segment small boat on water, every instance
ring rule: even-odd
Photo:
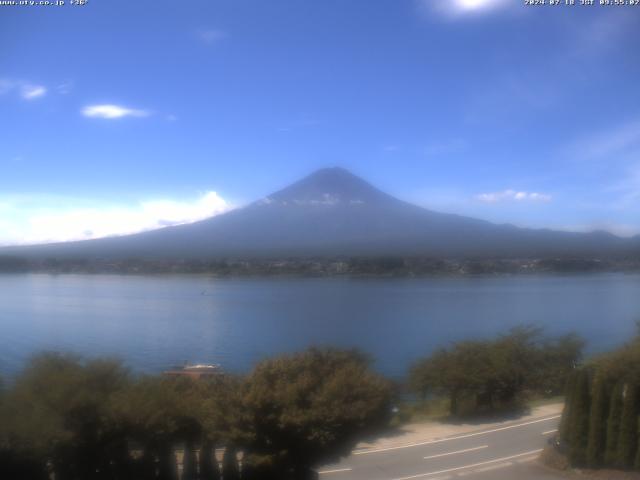
[[[175,367],[163,372],[164,375],[173,377],[180,376],[186,376],[192,378],[199,379],[205,377],[211,377],[223,374],[223,370],[219,364],[192,364],[185,363],[184,365]]]

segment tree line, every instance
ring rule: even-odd
[[[496,339],[484,340],[471,340],[454,343],[451,347],[439,349],[431,355],[415,363],[410,372],[409,378],[411,389],[423,398],[442,396],[449,400],[449,413],[455,416],[468,414],[472,415],[499,411],[523,409],[531,396],[553,397],[562,394],[567,380],[581,360],[584,342],[575,334],[549,338],[544,336],[541,330],[533,327],[518,327]]]
[[[575,372],[568,381],[565,407],[559,430],[559,448],[566,453],[571,464],[578,467],[602,468],[607,467],[614,468],[640,470],[640,335],[628,344],[613,352],[594,359]]]
[[[628,258],[615,258],[599,259],[573,256],[546,258],[470,258],[462,259],[427,256],[382,256],[288,257],[254,258],[249,257],[231,258],[187,259],[118,258],[35,258],[0,254],[0,273],[44,272],[51,273],[106,273],[151,274],[173,273],[188,274],[204,274],[222,277],[256,275],[264,276],[279,275],[314,276],[401,276],[517,274],[622,271],[635,272],[640,271],[640,260]]]
[[[301,353],[261,361],[245,378],[224,375],[198,380],[157,376],[134,377],[120,362],[106,359],[84,360],[73,356],[48,353],[35,356],[15,383],[6,387],[0,398],[0,478],[28,480],[50,479],[54,474],[56,480],[152,480],[172,480],[178,478],[177,451],[182,457],[181,478],[185,480],[244,479],[305,479],[314,477],[313,466],[348,454],[362,435],[388,422],[391,411],[392,391],[389,382],[370,370],[368,359],[357,351],[315,348]],[[216,448],[225,450],[221,463],[216,458]]]
[[[33,357],[17,379],[0,391],[0,478],[44,479],[69,480],[194,480],[315,479],[314,467],[347,456],[362,437],[389,426],[398,397],[398,386],[373,371],[368,357],[359,351],[330,348],[312,348],[305,351],[264,360],[245,376],[221,375],[194,380],[186,377],[135,376],[116,359],[83,359],[72,355],[47,352]],[[409,372],[408,390],[421,398],[447,397],[451,415],[479,414],[522,408],[531,396],[552,396],[561,393],[581,358],[582,342],[576,335],[548,338],[538,329],[523,326],[495,339],[457,342],[416,362]]]

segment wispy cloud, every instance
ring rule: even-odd
[[[150,111],[121,106],[112,104],[99,104],[97,105],[91,105],[85,106],[82,110],[82,114],[87,117],[93,118],[112,119],[118,119],[126,117],[145,117],[150,115]]]
[[[21,89],[21,97],[27,100],[31,100],[36,99],[43,96],[47,93],[47,88],[41,85],[23,85]]]
[[[593,132],[579,137],[560,148],[557,152],[558,158],[572,161],[578,172],[593,182],[593,190],[589,192],[590,196],[596,194],[599,201],[586,204],[591,209],[601,211],[604,217],[627,219],[630,224],[640,218],[640,120],[636,118],[605,130],[599,130],[595,126]]]
[[[134,233],[174,225],[189,223],[210,217],[227,211],[232,207],[214,191],[209,191],[192,200],[181,200],[167,199],[144,201],[130,205],[97,205],[87,200],[52,197],[8,198],[0,199],[0,245],[58,242],[106,237]]]
[[[44,97],[47,93],[47,88],[43,85],[7,78],[0,78],[0,95],[11,94],[16,94],[25,100],[32,100]]]
[[[56,90],[59,94],[64,95],[65,95],[69,94],[72,90],[74,86],[74,82],[70,81],[66,81],[56,86]]]
[[[511,189],[502,191],[477,194],[475,198],[481,202],[491,204],[495,204],[505,202],[536,202],[547,203],[552,200],[552,196],[548,194],[533,192],[519,191]]]
[[[593,135],[587,138],[582,138],[572,143],[566,150],[569,155],[580,160],[593,160],[600,159],[613,160],[613,157],[625,156],[631,153],[640,152],[640,120],[635,120],[619,126],[607,131]]]
[[[606,191],[616,194],[616,199],[612,205],[613,208],[619,210],[630,210],[639,211],[638,207],[640,203],[640,162],[624,170],[624,176],[607,187]]]
[[[196,33],[198,38],[204,43],[208,45],[213,45],[217,43],[227,37],[228,35],[225,31],[218,29],[199,29]]]

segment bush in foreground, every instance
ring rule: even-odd
[[[391,390],[388,382],[369,370],[366,358],[358,352],[329,349],[312,349],[303,353],[280,357],[262,362],[247,378],[242,397],[242,408],[249,430],[248,445],[251,451],[269,456],[282,465],[284,476],[290,475],[294,478],[303,478],[312,467],[320,462],[334,460],[349,453],[361,437],[369,431],[388,422],[391,409]]]
[[[315,465],[348,454],[361,435],[387,421],[390,410],[391,392],[386,381],[371,372],[364,356],[358,352],[332,349],[311,349],[305,352],[263,361],[245,379],[226,376],[203,380],[150,376],[135,378],[117,361],[99,359],[88,361],[68,355],[45,354],[34,357],[24,371],[0,397],[0,478],[27,480],[46,480],[54,473],[56,480],[175,480],[178,472],[176,457],[178,451],[183,460],[183,477],[192,480],[214,480],[220,477],[220,467],[225,479],[306,479]],[[214,450],[226,446],[223,465],[216,464]],[[244,451],[245,461],[242,470],[235,454]]]
[[[442,349],[414,364],[410,372],[410,387],[423,398],[430,396],[444,396],[449,398],[450,415],[473,414],[517,409],[523,407],[528,392],[548,396],[561,394],[568,378],[581,357],[583,342],[573,334],[554,339],[544,339],[539,330],[534,328],[518,328],[495,340],[479,340],[459,342],[447,349]]]

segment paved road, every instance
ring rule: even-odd
[[[555,433],[559,419],[558,414],[519,422],[515,422],[495,428],[434,440],[390,447],[357,451],[337,464],[322,467],[319,472],[321,480],[411,480],[415,479],[436,480],[456,479],[464,477],[471,480],[496,480],[500,479],[535,480],[548,480],[561,478],[536,466],[535,461],[546,444],[548,438]]]

